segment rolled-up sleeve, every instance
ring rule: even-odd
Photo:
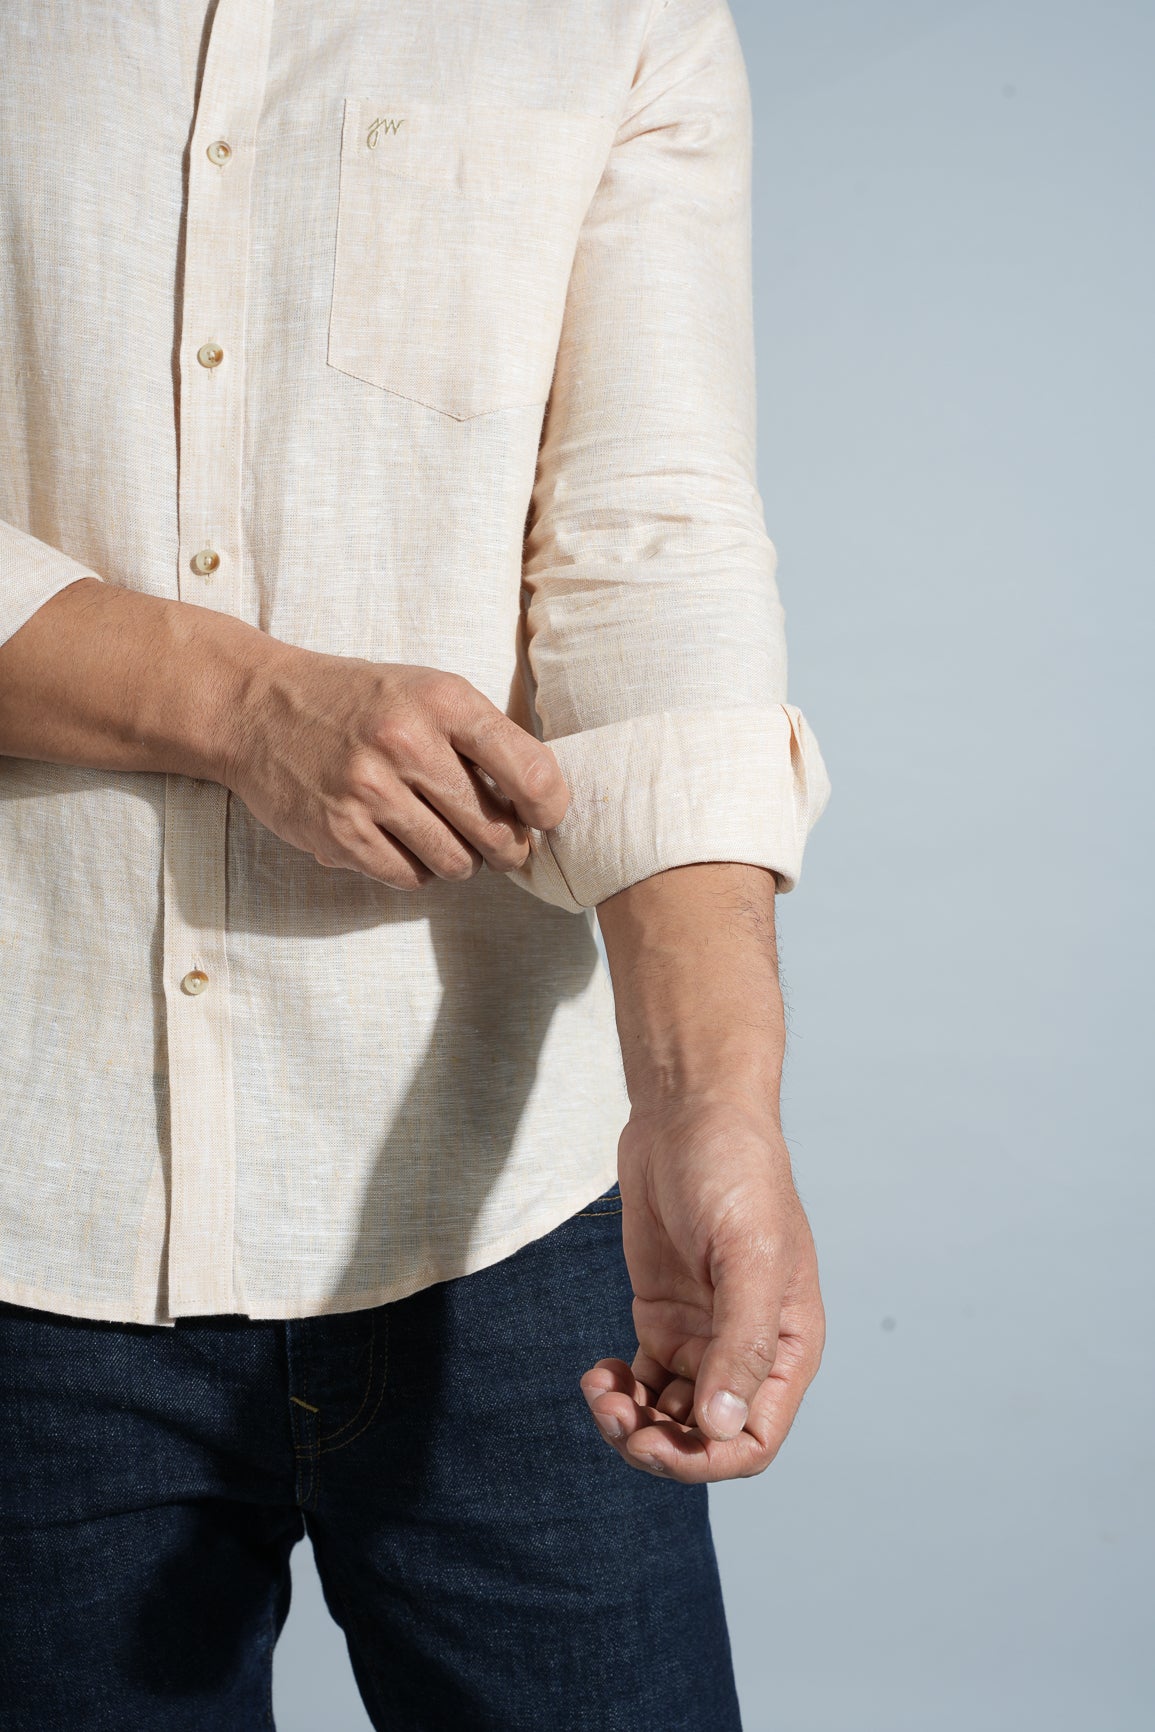
[[[550,832],[532,832],[528,862],[511,875],[537,896],[575,911],[592,907],[635,882],[677,864],[726,860],[769,867],[783,892],[796,887],[807,835],[827,803],[831,787],[816,738],[798,707],[787,702],[784,618],[756,474],[751,225],[751,101],[742,49],[727,0],[656,0],[609,156],[580,233],[526,527],[523,563],[523,666],[539,730],[561,765],[572,798],[564,820]]]
[[[79,579],[99,575],[72,557],[8,523],[0,521],[0,644],[6,642],[50,597]]]

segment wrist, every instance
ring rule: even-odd
[[[662,1015],[640,1013],[636,998],[617,1018],[627,1090],[632,1105],[640,1110],[678,1101],[746,1101],[778,1115],[784,1053],[784,1030],[780,1000],[747,1007],[741,1018],[735,1016],[733,1003],[706,993],[705,1002],[688,1008],[680,1019],[667,1005]]]
[[[679,1064],[666,1068],[647,1066],[644,1071],[626,1069],[627,1089],[632,1116],[657,1116],[672,1112],[708,1112],[715,1109],[736,1110],[760,1122],[780,1127],[780,1066],[752,1062],[730,1070]]]
[[[776,1100],[756,1090],[718,1087],[660,1099],[650,1098],[633,1102],[619,1141],[619,1166],[641,1161],[646,1166],[656,1158],[664,1163],[706,1160],[707,1165],[719,1172],[732,1158],[755,1156],[758,1162],[774,1161],[775,1155],[790,1160]]]
[[[156,664],[160,677],[146,682],[142,696],[139,737],[147,740],[169,768],[184,775],[228,784],[229,769],[244,731],[248,694],[261,667],[278,646],[261,630],[236,617],[190,603],[167,602],[163,613]]]

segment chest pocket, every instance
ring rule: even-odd
[[[389,98],[347,96],[343,115],[337,235],[327,354],[330,366],[461,421],[497,410],[543,404],[548,398],[578,233],[613,137],[613,123],[605,117],[559,110],[449,106]]]

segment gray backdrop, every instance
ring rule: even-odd
[[[784,1449],[764,1476],[710,1493],[747,1732],[1133,1732],[1155,1725],[1149,1637],[1153,1456],[1149,1085],[1151,1036],[1150,761],[1152,354],[1155,8],[1148,0],[732,0],[754,91],[761,479],[791,639],[791,692],[819,736],[835,790],[779,917],[790,1030],[784,1112],[800,1190],[818,1240],[830,1331],[825,1360]],[[366,1721],[301,1545],[294,1608],[278,1653],[276,1700],[280,1732],[364,1732]]]

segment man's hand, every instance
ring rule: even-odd
[[[269,830],[327,866],[347,868],[407,891],[437,878],[468,880],[486,863],[499,872],[516,869],[529,853],[525,825],[552,829],[565,815],[569,793],[554,753],[462,677],[427,667],[380,663],[294,647],[225,612],[130,591],[86,575],[51,596],[0,648],[0,754],[100,768],[185,774],[228,786]]]
[[[750,1476],[774,1460],[819,1365],[826,1337],[814,1241],[796,1189],[777,1111],[785,1031],[777,963],[774,875],[766,868],[723,862],[691,864],[657,873],[608,899],[597,908],[614,985],[617,1020],[632,1110],[618,1147],[624,1253],[634,1291],[633,1313],[638,1349],[632,1362],[604,1359],[584,1373],[581,1387],[602,1433],[628,1464],[689,1483]]]
[[[689,1483],[749,1476],[761,1472],[777,1454],[820,1362],[824,1343],[824,1319],[813,1239],[791,1178],[789,1156],[779,1132],[747,1102],[683,1102],[632,1116],[618,1145],[624,1251],[634,1290],[634,1323],[639,1345],[631,1366],[618,1359],[601,1360],[582,1377],[582,1389],[601,1430],[628,1463]]]
[[[349,869],[409,891],[436,877],[455,881],[470,880],[484,863],[500,873],[521,866],[528,853],[527,824],[547,830],[562,821],[569,793],[551,749],[510,719],[463,677],[427,667],[380,663],[278,645],[261,659],[237,708],[219,777],[266,827],[325,866]]]

